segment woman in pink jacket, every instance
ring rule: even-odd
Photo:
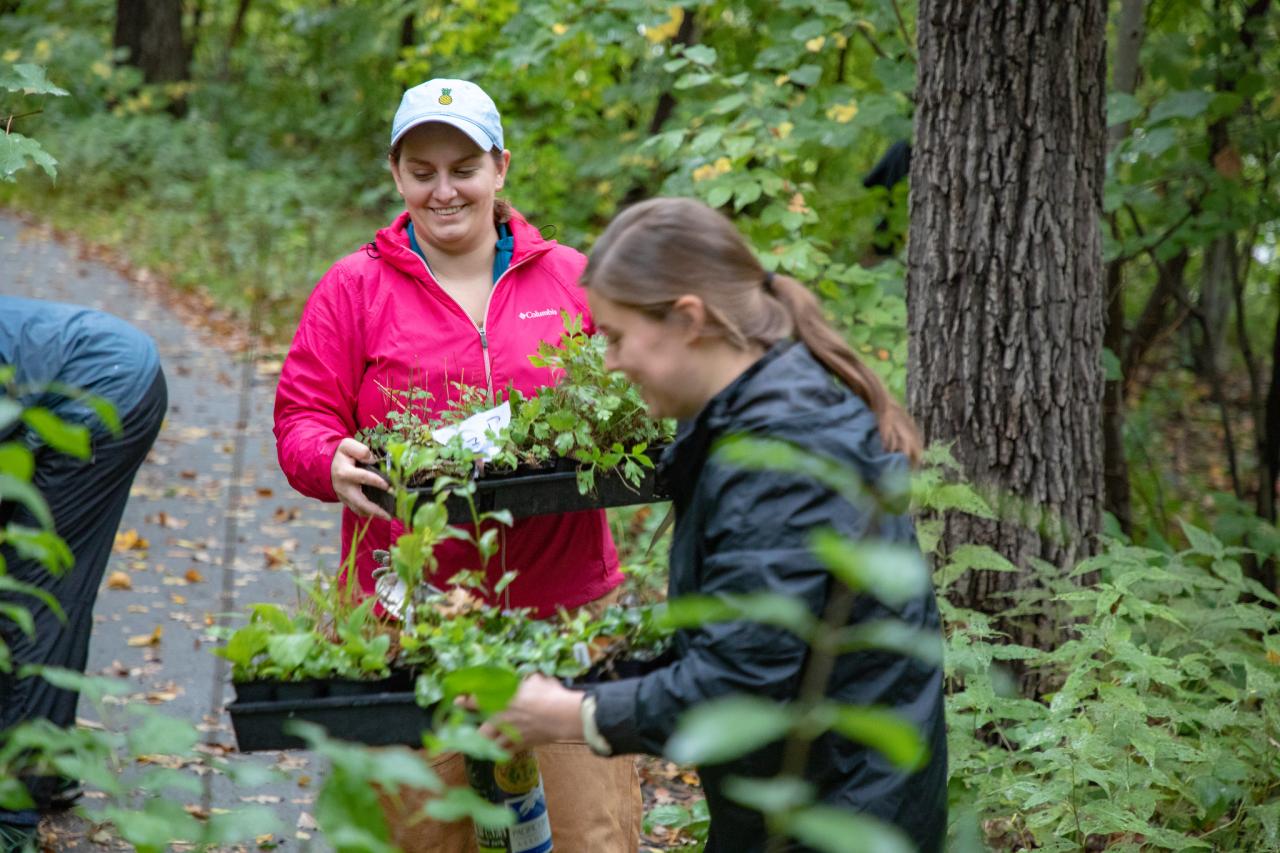
[[[281,374],[274,410],[279,462],[292,485],[307,496],[343,503],[343,564],[352,549],[360,590],[373,595],[373,549],[386,549],[401,532],[401,526],[362,494],[361,486],[388,487],[380,476],[356,465],[371,458],[370,449],[353,437],[357,429],[373,426],[404,405],[404,392],[412,388],[430,392],[421,415],[441,411],[458,395],[457,383],[484,388],[492,397],[511,385],[525,394],[554,381],[549,369],[532,367],[528,359],[542,341],[558,342],[563,330],[561,311],[583,316],[585,328],[592,329],[583,294],[576,284],[586,259],[576,251],[547,239],[495,194],[504,187],[510,161],[497,108],[480,87],[463,80],[436,79],[407,90],[393,121],[388,164],[406,209],[368,245],[337,262],[318,283],[305,308]],[[517,569],[518,577],[508,588],[512,607],[531,607],[540,615],[609,601],[623,578],[603,511],[521,519],[505,532],[503,554],[488,567],[491,584],[506,569]],[[555,834],[557,851],[635,850],[638,843],[639,791],[633,764],[597,760],[576,743],[540,755],[554,833],[559,815],[573,819],[573,838]],[[397,827],[398,841],[408,850],[466,850],[470,829],[417,824]],[[449,539],[436,548],[439,570],[432,581],[441,586],[458,570],[480,568],[474,545]],[[460,761],[452,757],[436,768],[453,785],[461,782]],[[557,769],[561,757],[573,766]]]

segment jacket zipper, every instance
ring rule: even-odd
[[[486,300],[483,325],[477,325],[468,313],[448,292],[437,280],[424,259],[416,253],[413,253],[423,265],[428,278],[435,282],[447,298],[455,304],[476,330],[481,342],[488,395],[488,401],[491,408],[495,403],[495,398],[491,359],[486,333],[489,310],[494,292],[508,273],[536,257],[540,257],[542,253],[529,256],[509,265],[494,283]]]

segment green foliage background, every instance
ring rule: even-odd
[[[190,82],[148,86],[110,48],[116,5],[109,0],[22,0],[17,13],[0,16],[0,114],[20,115],[0,151],[3,172],[57,162],[57,184],[25,168],[16,183],[0,183],[0,202],[45,218],[242,313],[255,299],[267,307],[265,332],[287,340],[305,296],[328,264],[366,242],[400,208],[385,167],[387,128],[402,89],[435,75],[477,80],[496,98],[505,120],[514,162],[508,197],[547,233],[584,250],[625,200],[659,193],[693,195],[725,208],[748,234],[767,264],[813,283],[850,339],[900,393],[906,380],[903,268],[896,259],[862,266],[874,238],[899,244],[906,229],[905,182],[890,192],[862,187],[862,178],[891,142],[911,138],[916,4],[905,0],[757,0],[674,4],[652,0],[503,0],[416,4],[391,0],[253,0],[241,36],[230,48],[234,4],[192,4],[185,23],[193,53]],[[1118,283],[1125,351],[1107,353],[1108,377],[1128,383],[1124,436],[1134,503],[1132,541],[1117,541],[1087,568],[1098,570],[1101,582],[1086,589],[1050,589],[1034,606],[1052,608],[1071,639],[1051,658],[1003,644],[979,613],[948,608],[956,844],[981,825],[985,843],[1006,849],[1031,843],[1053,849],[1274,849],[1278,847],[1274,752],[1260,745],[1280,742],[1274,710],[1279,656],[1270,592],[1248,583],[1247,570],[1280,556],[1280,531],[1257,505],[1270,354],[1280,314],[1280,22],[1268,4],[1243,0],[1149,0],[1136,89],[1108,97],[1109,122],[1122,127],[1110,149],[1101,229]],[[1062,673],[1063,684],[1045,703],[1006,694],[997,663],[1013,658]],[[944,586],[965,571],[1014,569],[980,550],[957,556],[938,578]],[[38,66],[70,96],[15,83],[11,67]],[[962,486],[935,484],[934,506],[966,501]],[[1145,317],[1155,320],[1137,358],[1129,356]],[[1218,364],[1205,368],[1207,337],[1219,351]]]

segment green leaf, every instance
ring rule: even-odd
[[[744,778],[731,776],[726,779],[723,785],[724,793],[728,798],[765,814],[773,814],[792,810],[814,803],[815,787],[807,781],[792,777],[777,777],[769,779]]]
[[[301,666],[317,643],[317,637],[310,633],[290,633],[286,634],[269,636],[267,640],[267,651],[273,661],[286,671],[295,670]]]
[[[512,668],[494,665],[477,665],[456,670],[445,675],[442,682],[445,690],[446,701],[454,697],[468,695],[473,697],[482,714],[491,715],[504,709],[514,696],[520,685],[520,677]]]
[[[432,800],[425,806],[425,814],[438,821],[451,822],[466,819],[470,819],[479,825],[489,827],[505,827],[513,825],[516,820],[515,812],[506,806],[491,803],[482,797],[469,787],[455,787],[447,790],[443,796]]]
[[[1110,348],[1104,347],[1102,354],[1102,359],[1104,371],[1104,379],[1108,381],[1119,381],[1124,379],[1122,364],[1120,360]]]
[[[866,592],[890,606],[897,606],[930,591],[931,587],[928,569],[925,560],[916,548],[874,541],[856,542],[830,530],[816,532],[813,538],[813,550],[831,572],[845,585],[856,592]]]
[[[4,531],[4,540],[24,558],[39,561],[51,574],[60,575],[74,564],[74,556],[66,542],[53,531],[38,529],[17,525],[9,525]]]
[[[870,817],[829,806],[813,806],[788,816],[784,823],[784,830],[790,836],[818,850],[830,853],[914,853],[916,847],[899,829]]]
[[[30,482],[35,470],[34,456],[29,449],[19,442],[8,442],[0,445],[0,471],[21,481]]]
[[[1107,95],[1107,126],[1114,126],[1131,121],[1142,114],[1142,107],[1138,100],[1131,94],[1119,92],[1112,92]]]
[[[42,407],[33,407],[24,411],[22,419],[34,431],[53,449],[81,459],[89,458],[91,450],[89,429],[83,425],[65,422],[51,411]]]
[[[43,497],[36,488],[28,482],[16,478],[7,473],[0,473],[0,501],[11,500],[21,502],[42,526],[50,529],[54,526],[52,517]]]
[[[31,163],[43,169],[49,177],[56,177],[56,161],[37,141],[13,132],[6,134],[0,133],[0,181],[11,181],[16,173]]]
[[[671,760],[681,764],[717,764],[737,758],[784,737],[794,723],[794,713],[786,707],[765,699],[748,696],[732,696],[713,700],[693,707],[682,715],[675,732],[666,744],[665,753]]]
[[[816,709],[816,717],[829,721],[830,728],[846,738],[877,750],[897,766],[905,770],[915,770],[923,766],[928,756],[928,749],[922,737],[914,724],[894,712],[884,709],[845,705],[828,704]]]
[[[1193,551],[1219,559],[1225,555],[1224,545],[1213,535],[1179,518],[1178,522],[1187,538]]]
[[[1166,96],[1153,107],[1147,121],[1149,127],[1171,118],[1196,118],[1206,110],[1213,98],[1211,93],[1199,90],[1187,90],[1173,92]]]
[[[6,68],[4,64],[0,64],[0,87],[13,92],[21,92],[27,95],[67,96],[69,92],[52,84],[48,79],[44,68],[38,65],[25,63],[19,63]]]
[[[15,400],[6,396],[0,395],[0,434],[4,433],[8,427],[20,418],[23,410],[23,406]]]
[[[789,74],[791,81],[799,85],[808,86],[813,86],[817,84],[821,78],[822,72],[821,66],[814,64],[804,64],[790,71]]]
[[[683,51],[683,56],[695,63],[704,66],[710,66],[715,63],[717,56],[715,48],[700,44],[686,46]]]
[[[672,628],[690,628],[713,623],[742,619],[783,628],[802,638],[810,638],[819,622],[802,600],[774,594],[762,594],[714,596],[695,595],[683,596],[669,601],[660,619],[662,626]]]

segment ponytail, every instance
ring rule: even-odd
[[[904,453],[914,467],[919,463],[923,449],[920,434],[912,418],[905,409],[892,395],[880,376],[865,364],[827,320],[817,299],[809,288],[793,278],[774,274],[769,280],[768,292],[781,303],[791,317],[795,335],[825,367],[864,401],[876,416],[882,444],[888,451]]]

